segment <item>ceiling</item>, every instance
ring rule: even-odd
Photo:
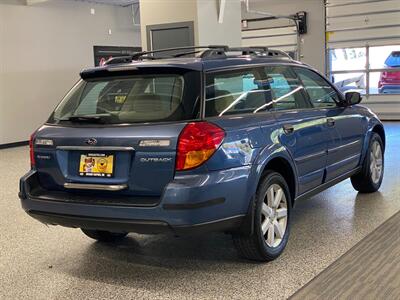
[[[105,4],[112,5],[123,6],[127,6],[132,4],[137,3],[140,1],[138,0],[78,0],[81,1],[95,3]]]

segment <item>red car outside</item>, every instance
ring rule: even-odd
[[[379,93],[400,93],[400,70],[395,70],[393,71],[385,71],[380,74],[380,78],[378,83]],[[400,68],[400,51],[393,51],[388,57],[385,62],[385,67],[390,69],[391,68]]]

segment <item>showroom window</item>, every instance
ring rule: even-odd
[[[400,45],[394,45],[392,46],[370,46],[354,48],[349,48],[329,49],[328,53],[329,61],[329,77],[343,93],[350,90],[359,92],[365,95],[394,94],[400,94]]]

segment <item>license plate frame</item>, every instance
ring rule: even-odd
[[[110,153],[89,153],[85,152],[80,154],[79,158],[78,175],[82,177],[110,178],[114,177],[115,161],[115,155]]]

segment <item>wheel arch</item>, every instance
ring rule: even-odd
[[[371,132],[377,133],[381,138],[383,144],[384,150],[386,147],[386,139],[385,132],[384,128],[382,124],[375,124],[372,128]]]
[[[257,161],[258,163],[255,165],[257,174],[253,190],[253,195],[254,195],[261,181],[265,175],[268,170],[272,170],[282,175],[289,186],[290,198],[292,206],[293,207],[296,198],[297,192],[297,171],[289,153],[286,149],[282,148],[281,147],[281,151],[273,152],[273,154],[267,155],[261,155]],[[246,235],[252,235],[254,230],[255,197],[253,196],[249,204],[248,212],[244,220],[240,229],[240,233]]]
[[[282,175],[288,185],[291,198],[291,203],[293,207],[294,203],[294,199],[296,198],[297,186],[297,182],[295,172],[293,168],[291,163],[285,158],[281,156],[273,158],[266,163],[261,173],[261,175],[257,185],[258,185],[263,178],[267,171],[274,171]]]

